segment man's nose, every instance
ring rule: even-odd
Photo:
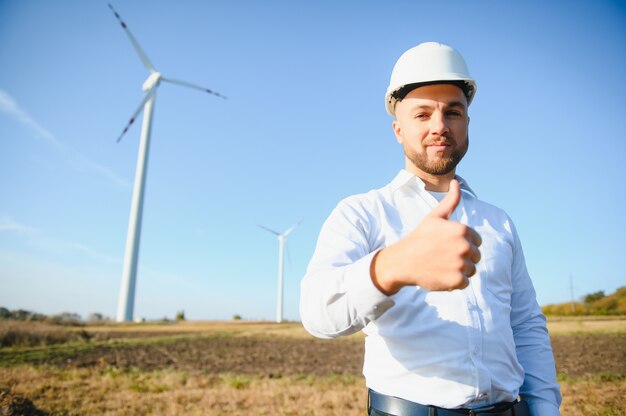
[[[431,130],[431,134],[440,136],[443,135],[449,131],[449,127],[445,118],[442,113],[437,112],[431,115],[431,124],[430,128]]]

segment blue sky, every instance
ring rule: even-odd
[[[235,313],[254,320],[275,318],[278,241],[256,224],[282,231],[301,219],[303,223],[288,238],[289,251],[285,279],[285,318],[298,319],[299,283],[313,251],[322,222],[341,198],[387,184],[404,164],[403,155],[393,136],[383,98],[394,62],[407,49],[426,40],[448,43],[462,52],[479,87],[470,111],[470,151],[457,170],[483,199],[505,208],[517,226],[541,305],[570,300],[570,275],[576,297],[625,285],[626,207],[626,116],[626,4],[622,1],[432,1],[125,1],[112,2],[158,70],[167,76],[206,86],[228,96],[228,101],[170,84],[161,84],[157,97],[148,172],[135,315],[154,320],[184,310],[188,319],[230,319]],[[70,310],[85,316],[95,311],[113,317],[116,313],[141,122],[136,123],[120,143],[114,142],[143,96],[141,86],[148,74],[105,1],[0,0],[0,305],[52,314]]]

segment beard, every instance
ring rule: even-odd
[[[444,175],[453,171],[467,152],[469,144],[469,138],[468,136],[463,146],[455,148],[449,157],[443,157],[433,160],[429,160],[429,157],[426,151],[419,153],[412,148],[405,144],[403,147],[405,155],[412,163],[415,167],[424,172],[433,175]],[[456,143],[454,139],[446,137],[445,143],[449,143],[454,146]]]

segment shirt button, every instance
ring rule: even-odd
[[[474,346],[473,353],[474,355],[478,355],[480,351],[480,348],[476,346],[475,348]]]

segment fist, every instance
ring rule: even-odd
[[[374,283],[382,292],[391,295],[405,286],[417,285],[431,291],[440,291],[462,289],[469,285],[469,278],[476,273],[476,265],[481,259],[479,248],[482,239],[477,232],[468,226],[448,220],[461,199],[460,185],[457,180],[452,180],[448,194],[412,232],[400,241],[378,252],[371,264],[371,276]]]

